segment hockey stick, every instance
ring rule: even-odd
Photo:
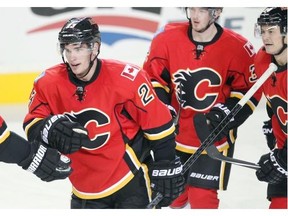
[[[155,197],[146,207],[146,209],[152,209],[158,205],[161,201],[163,199],[163,195],[159,192],[157,192]]]
[[[277,66],[273,63],[270,63],[269,67],[256,82],[247,92],[241,100],[235,105],[231,111],[220,123],[210,134],[202,143],[201,145],[196,151],[193,155],[191,155],[183,165],[182,174],[186,173],[186,172],[193,164],[198,158],[205,149],[210,145],[220,133],[228,124],[230,121],[240,110],[255,93],[270,76],[273,72],[277,70]],[[161,193],[160,195],[156,196],[152,201],[155,205],[153,206],[149,204],[147,207],[153,208],[163,199],[158,197],[163,196]]]
[[[224,161],[228,163],[234,164],[240,166],[249,168],[257,170],[261,167],[257,164],[246,161],[233,158],[222,155],[214,145],[212,145],[206,148],[206,149],[208,156],[216,160]]]
[[[242,160],[237,159],[225,156],[221,154],[213,143],[207,147],[206,150],[208,156],[216,160],[223,161],[240,166],[241,166],[253,169],[258,169],[261,167],[257,164],[256,164]],[[206,118],[204,114],[200,113],[198,114],[196,114],[193,120],[194,120],[195,129],[198,136],[202,143],[203,142],[204,142],[207,137],[209,136],[210,132],[209,128],[206,122]]]

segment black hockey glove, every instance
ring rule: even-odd
[[[31,149],[30,153],[27,158],[17,164],[24,169],[33,173],[42,180],[48,182],[55,180],[65,179],[67,177],[72,173],[72,169],[70,166],[71,162],[69,158],[65,156],[60,154],[56,149],[49,148],[40,142],[34,141],[31,145]]]
[[[43,141],[50,146],[57,149],[64,154],[70,154],[78,150],[83,146],[89,146],[90,141],[87,130],[77,122],[72,122],[69,118],[64,115],[54,115],[47,118],[41,131],[41,136]]]
[[[263,124],[262,130],[266,138],[267,144],[270,150],[274,149],[276,144],[276,139],[273,133],[272,124],[271,118],[270,120],[266,121],[264,121],[264,126]]]
[[[153,192],[153,196],[155,196],[157,192],[162,193],[163,197],[162,201],[158,204],[158,207],[165,207],[170,205],[174,199],[175,199],[182,193],[183,193],[185,185],[185,180],[181,173],[182,169],[182,165],[179,157],[176,157],[176,159],[170,162],[171,161],[164,161],[154,162],[152,165],[149,169],[149,173],[151,180],[151,187]]]
[[[287,166],[287,157],[286,159],[281,157],[281,154],[283,150],[275,149],[274,150],[267,154],[261,156],[261,157],[258,163],[260,165],[260,169],[256,171],[256,175],[259,181],[263,181],[267,182],[271,184],[276,184],[281,182],[286,178],[288,177]]]
[[[208,120],[208,123],[210,131],[213,131],[220,123],[230,112],[229,108],[224,104],[218,103],[205,115],[207,120]],[[227,126],[226,126],[217,137],[215,140],[218,141],[227,136],[228,136],[229,131],[229,127]],[[234,119],[230,120],[233,121],[233,120]]]

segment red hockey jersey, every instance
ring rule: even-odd
[[[10,133],[10,131],[9,131],[5,122],[3,118],[0,115],[0,145],[9,137]],[[0,159],[1,161],[1,157]]]
[[[144,132],[144,136],[151,142],[164,142],[168,139],[174,138],[174,132],[175,128],[170,113],[164,104],[158,99],[148,78],[146,73],[138,67],[130,64],[126,64],[113,60],[102,60],[97,60],[97,66],[96,71],[92,79],[84,84],[72,78],[72,72],[68,73],[67,69],[65,64],[60,64],[45,71],[34,83],[34,88],[31,93],[29,111],[24,121],[24,127],[27,134],[35,122],[50,115],[59,114],[65,114],[88,129],[91,142],[91,148],[83,148],[75,153],[68,155],[72,161],[73,172],[70,176],[70,180],[73,186],[73,193],[81,198],[90,199],[102,198],[112,194],[127,184],[133,177],[135,169],[144,168],[137,157],[133,148],[126,142],[133,139],[140,129]],[[79,101],[79,93],[75,90],[82,85],[82,99]]]
[[[181,113],[179,121],[179,133],[176,138],[177,149],[183,152],[192,153],[196,151],[200,143],[195,131],[193,121],[193,117],[197,112],[206,113],[217,103],[224,103],[230,97],[241,99],[247,91],[253,85],[257,78],[254,72],[254,61],[255,52],[251,43],[241,36],[216,24],[218,32],[212,41],[203,43],[194,41],[191,34],[191,29],[188,22],[168,24],[163,32],[159,33],[153,40],[148,54],[143,67],[147,71],[151,78],[154,88],[164,88],[167,93],[171,95],[171,104],[179,113],[179,101],[181,101]],[[247,103],[253,112],[261,97],[258,93]],[[216,143],[219,149],[225,149],[229,146],[226,141]],[[231,140],[233,140],[231,133],[230,134]]]
[[[282,148],[287,141],[288,112],[287,107],[288,102],[287,87],[287,64],[282,67],[278,65],[277,71],[269,78],[266,81],[261,87],[261,89],[266,97],[270,107],[272,108],[273,112],[272,122],[273,132],[277,140],[278,148]],[[265,71],[269,66],[272,61],[272,56],[266,53],[262,47],[257,54],[255,58],[255,70],[259,78]]]

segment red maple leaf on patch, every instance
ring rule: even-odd
[[[129,68],[128,71],[129,73],[133,73],[134,69],[135,68]]]

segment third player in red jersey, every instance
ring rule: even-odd
[[[271,62],[275,63],[278,67],[277,71],[262,85],[262,90],[267,100],[267,112],[270,119],[265,122],[265,129],[269,131],[263,131],[267,137],[267,143],[271,151],[271,152],[262,156],[259,161],[261,168],[256,173],[257,177],[260,181],[264,181],[268,182],[267,198],[271,202],[269,208],[288,208],[287,191],[287,179],[288,175],[287,168],[287,135],[288,113],[287,106],[288,102],[287,87],[287,10],[279,7],[275,8],[267,8],[262,12],[257,20],[257,24],[254,31],[262,38],[263,46],[258,52],[255,58],[255,70],[259,78],[268,67]],[[276,138],[271,140],[271,136]]]

